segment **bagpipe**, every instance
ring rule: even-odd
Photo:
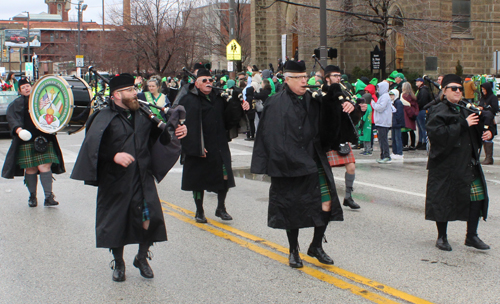
[[[340,102],[338,103],[349,102],[355,106],[355,111],[341,116],[341,122],[346,116],[352,129],[354,137],[350,136],[347,134],[342,134],[347,130],[342,130],[340,135],[341,139],[345,139],[346,142],[357,142],[359,135],[356,123],[360,120],[362,115],[359,115],[359,113],[355,113],[357,107],[359,110],[357,99],[346,87],[342,82],[328,86],[325,84],[318,90],[312,93],[314,97],[321,96],[324,98],[336,101]],[[312,57],[324,72],[325,69],[314,53]],[[347,144],[341,142],[339,145],[339,150],[342,150]],[[323,121],[327,120],[327,117],[324,117]],[[305,86],[308,87],[317,87],[315,86]],[[353,116],[355,116],[353,121]]]

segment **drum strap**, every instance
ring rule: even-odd
[[[147,102],[151,104],[156,105],[154,98],[151,92],[144,92]],[[150,108],[153,113],[154,114],[161,120],[165,122],[165,121],[161,115],[158,109],[152,107]]]

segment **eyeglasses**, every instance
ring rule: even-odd
[[[212,78],[208,78],[210,79],[205,78],[205,79],[200,80],[204,83],[208,82],[207,81],[211,83],[215,82],[214,81],[214,79]]]
[[[289,78],[296,79],[307,80],[308,78],[308,76],[307,75],[304,75],[300,76],[288,76]]]
[[[463,92],[463,87],[461,86],[446,86],[446,88],[450,88],[453,92],[456,92],[458,90],[462,92]]]
[[[118,92],[126,92],[124,91],[132,92],[134,89],[134,87],[130,87],[123,89],[115,91]]]
[[[314,75],[317,77],[323,77],[319,74]]]
[[[330,77],[341,77],[341,74],[331,74]]]

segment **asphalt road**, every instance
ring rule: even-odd
[[[326,233],[327,243],[322,245],[335,261],[335,266],[325,266],[304,255],[312,238],[312,229],[301,229],[299,240],[306,266],[301,271],[287,266],[287,243],[285,231],[267,228],[267,205],[269,184],[264,177],[250,174],[248,170],[253,142],[236,139],[230,144],[238,185],[227,194],[227,208],[234,220],[227,223],[214,216],[217,195],[205,194],[205,207],[209,224],[196,224],[193,220],[194,204],[191,193],[180,190],[181,166],[177,165],[157,187],[164,206],[169,241],[152,246],[154,257],[150,263],[155,273],[155,279],[143,279],[132,263],[137,250],[135,245],[126,246],[127,280],[122,283],[113,283],[109,266],[112,256],[107,250],[95,248],[94,228],[96,188],[68,178],[84,135],[58,135],[65,159],[67,173],[55,176],[54,192],[61,206],[55,208],[27,207],[28,193],[21,178],[0,181],[0,303],[321,303],[499,303],[498,274],[500,263],[500,208],[497,203],[500,196],[500,153],[496,153],[498,164],[484,167],[491,200],[488,221],[479,223],[479,236],[493,248],[488,251],[481,251],[464,246],[466,225],[463,221],[450,223],[448,233],[453,252],[443,252],[434,247],[437,234],[434,222],[424,221],[425,186],[427,177],[425,151],[405,152],[405,160],[383,165],[375,163],[377,150],[373,157],[358,156],[354,197],[361,206],[361,210],[344,209],[345,222],[331,222]],[[344,168],[333,168],[341,201],[344,194]],[[9,138],[0,139],[0,160],[2,164],[10,143]],[[38,189],[39,203],[43,205],[41,184]],[[500,138],[494,148],[500,151]]]

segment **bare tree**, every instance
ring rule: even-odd
[[[208,0],[205,7],[196,8],[193,14],[197,16],[191,20],[196,22],[200,39],[195,40],[198,50],[193,51],[200,56],[212,54],[225,57],[226,53],[226,47],[230,40],[230,24],[229,20],[230,14],[229,7],[229,3],[225,2],[220,2],[216,0]],[[251,48],[250,23],[250,0],[235,0],[235,8],[234,12],[235,20],[234,39],[236,39],[240,45],[242,50],[242,64],[246,60],[250,58]]]
[[[130,21],[131,25],[123,25],[117,32],[118,45],[121,47],[120,54],[128,53],[128,57],[135,61],[135,70],[139,73],[146,72],[150,72],[158,74],[164,74],[172,60],[180,52],[184,51],[186,37],[188,36],[186,22],[189,18],[191,7],[190,1],[180,0],[136,0],[132,2]],[[115,11],[110,14],[110,18],[114,24],[121,24],[123,16]]]

